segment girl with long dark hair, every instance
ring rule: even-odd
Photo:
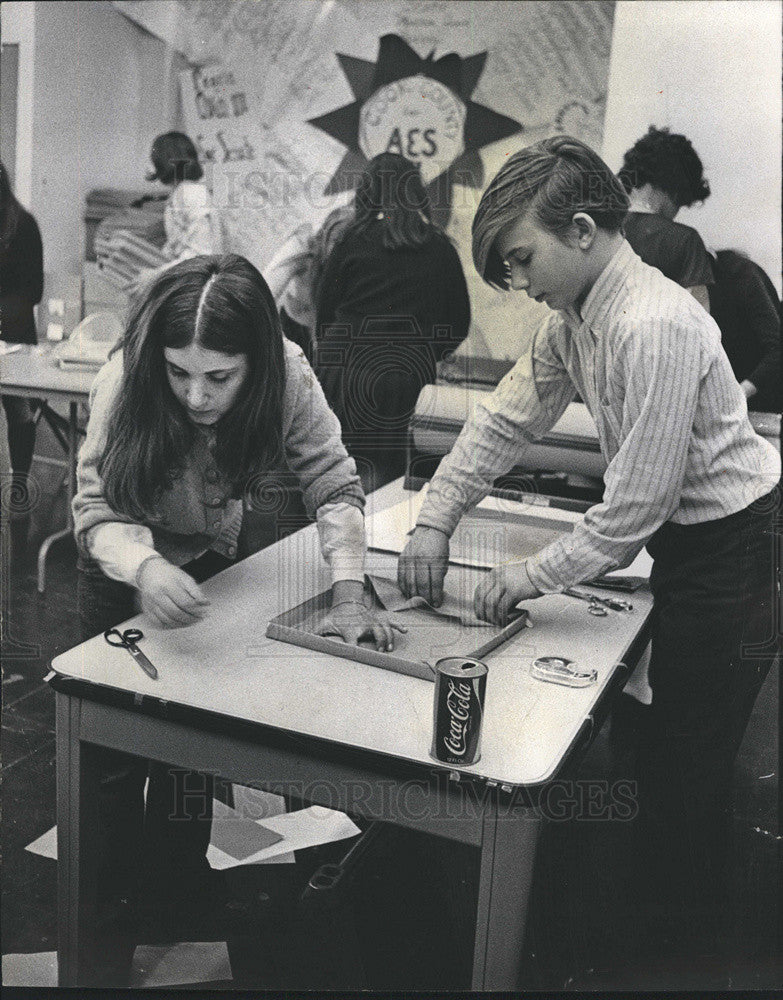
[[[436,364],[464,340],[470,326],[470,304],[464,275],[457,251],[444,233],[432,221],[431,205],[417,165],[399,154],[383,153],[371,159],[359,182],[354,201],[354,219],[330,255],[320,283],[317,323],[317,358],[315,367],[330,404],[341,419],[345,443],[355,459],[368,490],[383,485],[405,471],[407,426],[422,387],[436,379]]]
[[[382,649],[393,648],[391,626],[363,605],[364,497],[354,463],[341,443],[339,425],[301,351],[283,337],[271,293],[259,272],[241,256],[194,256],[162,272],[132,311],[120,349],[97,376],[91,395],[91,415],[81,455],[73,509],[79,556],[79,613],[84,639],[132,617],[141,608],[153,625],[183,627],[210,613],[199,583],[243,555],[243,500],[262,476],[285,465],[298,480],[308,512],[317,518],[323,553],[332,571],[332,608],[321,628],[352,643],[367,635]],[[203,776],[178,782],[170,767],[108,750],[102,755],[99,821],[102,849],[101,893],[108,913],[123,900],[143,900],[159,913],[166,900],[192,914],[199,904],[209,912],[217,906],[206,854],[210,836],[211,782]],[[105,964],[106,947],[94,971],[95,982],[122,981],[132,952],[112,938],[119,965]],[[193,786],[204,789],[204,796],[182,795]],[[149,775],[145,807],[142,789]]]

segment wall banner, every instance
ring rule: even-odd
[[[452,52],[435,60],[433,51],[424,59],[398,34],[387,34],[381,37],[375,63],[337,53],[337,58],[354,95],[354,102],[309,120],[311,124],[341,142],[347,151],[325,190],[326,195],[354,189],[366,161],[382,152],[396,152],[419,164],[440,225],[448,223],[453,182],[480,189],[485,183],[480,148],[523,131],[522,123],[470,99],[486,64],[487,51],[463,57]]]

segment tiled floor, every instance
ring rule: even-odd
[[[55,823],[55,787],[53,695],[43,681],[53,655],[78,643],[73,546],[70,542],[60,542],[49,557],[46,594],[37,595],[32,563],[12,578],[7,601],[7,641],[3,648],[2,805],[3,827],[3,953],[52,952],[56,947],[56,863],[24,849]],[[710,986],[692,969],[689,981],[651,981],[647,974],[627,966],[619,949],[620,930],[634,915],[626,910],[615,861],[624,833],[615,823],[553,823],[545,831],[538,867],[530,933],[522,959],[526,986],[532,989],[627,989]],[[438,845],[395,832],[358,881],[351,907],[367,969],[368,985],[380,989],[466,987],[467,948],[455,923],[444,933],[450,911],[429,874],[428,854]],[[742,989],[778,987],[782,971],[776,963],[779,923],[778,745],[778,674],[772,672],[759,698],[737,764],[735,914],[737,955],[730,985]],[[328,921],[317,929],[290,926],[266,953],[275,970],[265,969],[256,952],[249,965],[238,955],[245,986],[340,986],[341,969],[335,968]],[[57,492],[61,470],[45,465],[37,469],[43,496],[33,515],[31,549],[57,519],[62,498]],[[606,725],[581,767],[582,777],[605,777],[613,766]],[[237,985],[230,980],[205,986]],[[474,857],[461,859],[469,869]]]

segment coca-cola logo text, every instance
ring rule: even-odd
[[[471,685],[465,681],[455,681],[449,677],[446,704],[449,714],[449,733],[444,738],[444,744],[447,750],[456,755],[463,755],[466,750],[470,709],[470,699]]]

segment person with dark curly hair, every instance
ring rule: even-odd
[[[699,234],[694,228],[673,221],[680,209],[706,199],[710,193],[709,182],[704,178],[702,162],[689,140],[683,135],[650,126],[647,133],[625,153],[623,165],[618,175],[629,195],[631,205],[624,227],[624,236],[644,262],[661,270],[664,275],[689,290],[709,312],[708,288],[714,281],[711,259]]]
[[[161,250],[166,262],[159,267],[142,269],[123,289],[128,295],[143,296],[157,276],[177,262],[201,255],[220,254],[223,250],[223,231],[210,191],[203,179],[204,174],[195,145],[188,135],[176,130],[157,135],[151,146],[149,156],[152,167],[146,174],[147,181],[158,181],[169,189],[163,216],[166,241]]]

